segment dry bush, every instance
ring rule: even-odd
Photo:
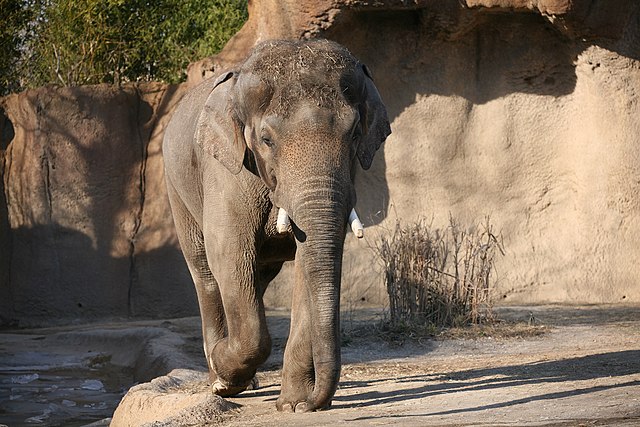
[[[495,276],[494,260],[498,252],[503,253],[499,238],[494,234],[488,217],[481,225],[465,229],[451,216],[449,226],[444,229],[433,228],[423,220],[413,224],[403,226],[398,222],[393,230],[380,238],[377,251],[384,264],[385,281],[390,303],[390,324],[395,330],[418,325],[437,327],[461,326],[494,321],[490,294]]]

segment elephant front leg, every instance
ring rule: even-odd
[[[248,388],[253,382],[258,367],[268,358],[271,348],[271,339],[267,329],[261,290],[255,266],[247,252],[241,252],[236,259],[227,254],[225,262],[218,262],[214,274],[218,282],[224,308],[227,332],[225,337],[217,341],[208,355],[211,376],[215,379],[212,386],[213,392],[223,397],[237,394]]]
[[[290,334],[287,342],[284,355],[281,393],[276,403],[277,410],[290,412],[306,410],[306,403],[308,396],[312,393],[315,381],[315,374],[313,364],[312,345],[311,341],[310,302],[308,291],[302,282],[296,278],[293,290]]]

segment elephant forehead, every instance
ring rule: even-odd
[[[269,109],[262,118],[262,127],[267,129],[272,138],[288,141],[301,138],[310,139],[328,139],[342,139],[351,131],[358,114],[355,108],[344,102],[334,102],[327,105],[319,105],[314,99],[298,99],[287,105],[285,114],[278,107]]]
[[[342,101],[327,105],[323,105],[312,99],[303,101],[298,103],[293,110],[289,121],[294,128],[306,127],[315,132],[341,135],[345,131],[350,129],[357,113],[356,109]]]
[[[326,118],[320,120],[316,118],[292,121],[287,127],[280,144],[280,159],[287,164],[299,164],[303,159],[311,160],[318,165],[326,163],[334,164],[345,156],[350,151],[347,143],[346,126],[339,121]],[[298,166],[302,166],[307,162],[304,162]]]
[[[339,115],[345,111],[349,111],[351,108],[343,93],[338,88],[327,85],[318,84],[304,85],[299,82],[293,82],[292,84],[284,85],[277,90],[274,95],[269,106],[269,110],[275,114],[278,114],[284,118],[295,118],[301,115],[301,110],[304,110],[302,116],[311,117],[315,114],[308,110],[314,108],[317,110],[315,116],[322,110],[334,112]]]

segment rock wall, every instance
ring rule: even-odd
[[[435,219],[435,224],[445,224],[449,212],[470,225],[488,215],[505,238],[506,255],[497,262],[499,296],[507,303],[590,303],[640,301],[640,270],[636,263],[640,238],[640,61],[637,6],[633,18],[620,22],[621,37],[615,40],[598,39],[587,41],[571,39],[539,14],[477,14],[459,21],[469,23],[458,27],[438,26],[447,20],[429,10],[396,12],[394,16],[379,12],[349,13],[342,18],[342,26],[334,25],[325,35],[345,43],[374,70],[392,118],[392,134],[374,168],[379,176],[385,175],[388,190],[389,212],[380,227],[390,227],[395,219],[409,220],[421,216]],[[373,199],[380,193],[364,174],[361,182]],[[384,211],[384,200],[379,201],[370,212]]]
[[[461,2],[413,1],[286,2],[266,1],[250,4],[250,20],[214,61],[219,67],[236,61],[254,42],[270,38],[327,37],[345,45],[370,68],[391,115],[393,132],[368,173],[361,174],[357,181],[360,215],[368,220],[367,244],[348,238],[345,260],[343,303],[384,302],[384,292],[372,247],[379,233],[392,228],[396,220],[433,219],[434,225],[445,226],[450,213],[466,224],[479,223],[486,215],[503,235],[507,254],[498,260],[496,298],[509,303],[607,303],[640,300],[640,271],[635,262],[639,252],[640,224],[640,6],[637,2],[477,0]],[[278,306],[281,294],[289,295],[286,272],[266,294],[267,302]]]
[[[250,19],[219,55],[190,65],[188,84],[179,86],[152,84],[122,87],[44,88],[6,97],[1,102],[3,192],[0,200],[0,309],[5,319],[60,318],[138,315],[172,316],[195,313],[195,299],[172,228],[163,185],[160,142],[168,114],[186,88],[242,60],[256,42],[271,38],[327,37],[343,44],[370,67],[389,111],[393,132],[369,171],[358,175],[359,211],[368,224],[366,243],[348,237],[345,259],[344,303],[385,303],[384,291],[372,248],[378,235],[399,220],[432,219],[435,225],[444,225],[450,213],[469,225],[488,216],[504,238],[506,255],[498,260],[497,297],[511,303],[565,303],[640,302],[640,269],[635,261],[640,253],[640,4],[636,1],[600,2],[593,0],[509,0],[323,1],[265,0],[249,4]],[[287,305],[289,278],[286,270],[266,294],[268,305]]]
[[[161,150],[162,132],[170,111],[183,92],[183,88],[158,84],[145,84],[120,87],[102,85],[74,88],[45,87],[2,99],[2,107],[6,115],[3,121],[3,167],[4,199],[0,219],[8,218],[8,226],[2,227],[2,276],[0,300],[3,322],[19,320],[22,324],[67,322],[73,319],[141,315],[179,316],[196,313],[195,293],[189,283],[189,276],[177,244],[164,187]]]

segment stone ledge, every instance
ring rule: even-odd
[[[206,425],[212,422],[221,421],[225,414],[236,411],[240,406],[211,393],[207,373],[184,369],[175,369],[165,376],[158,377],[150,382],[138,385],[131,388],[124,397],[114,413],[111,423],[111,427],[160,427],[198,425]]]

